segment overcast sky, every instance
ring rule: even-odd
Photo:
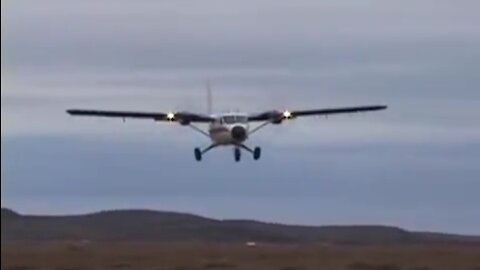
[[[327,0],[321,1],[187,1],[113,0],[88,1],[72,0],[2,0],[1,141],[1,204],[24,213],[78,213],[117,208],[144,208],[185,211],[218,218],[249,218],[296,224],[380,224],[401,226],[408,229],[480,234],[480,75],[480,2],[476,0],[388,1]],[[231,148],[209,152],[202,163],[194,162],[193,147],[208,145],[208,140],[184,127],[147,121],[71,118],[63,112],[71,107],[157,111],[186,110],[202,112],[206,111],[205,80],[211,79],[214,95],[214,109],[219,112],[232,110],[253,111],[379,104],[389,105],[388,111],[351,115],[303,119],[263,130],[251,138],[250,144],[263,146],[263,158],[257,163],[245,154],[243,162],[235,164]]]

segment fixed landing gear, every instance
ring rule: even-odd
[[[202,153],[200,149],[199,148],[195,148],[194,151],[194,153],[196,161],[201,161],[202,159]]]
[[[218,144],[211,144],[211,145],[202,150],[203,149],[197,148],[194,149],[194,154],[195,158],[197,161],[201,161],[202,159],[203,154],[204,154],[214,148],[218,146]]]
[[[249,152],[253,155],[254,160],[256,160],[260,159],[261,155],[261,148],[259,147],[255,147],[253,150],[247,146],[243,144],[240,144],[235,147],[235,160],[237,161],[239,161],[240,158],[237,159],[237,151],[240,152],[240,148],[245,150]],[[239,154],[238,154],[239,157],[241,155]]]
[[[241,152],[242,149],[252,154],[254,160],[259,160],[261,156],[261,148],[256,146],[253,150],[247,146],[243,144],[235,144],[234,147],[234,159],[237,163],[241,160],[242,150]],[[196,161],[202,161],[203,154],[216,147],[220,145],[217,144],[212,144],[204,149],[196,148],[194,150],[194,154]]]
[[[261,156],[261,148],[259,147],[255,147],[253,152],[253,156],[254,160],[259,160]]]
[[[234,157],[236,162],[239,162],[241,158],[241,152],[240,148],[236,147],[234,149]]]

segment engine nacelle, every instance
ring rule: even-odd
[[[282,123],[284,119],[282,112],[276,111],[272,111],[270,114],[270,122],[273,124],[277,125]]]
[[[273,118],[271,121],[271,123],[277,125],[282,123],[284,119],[282,118]]]
[[[182,126],[185,126],[190,125],[191,121],[187,119],[180,119],[179,122]]]

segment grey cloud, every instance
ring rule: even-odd
[[[271,1],[256,2],[228,3],[213,1],[210,6],[206,3],[158,1],[124,2],[104,1],[93,4],[86,4],[79,1],[50,1],[42,7],[27,1],[19,1],[11,4],[10,12],[2,19],[6,24],[6,50],[10,51],[10,61],[25,64],[75,66],[79,65],[135,68],[142,67],[181,67],[292,66],[296,68],[322,64],[318,62],[359,61],[363,62],[385,56],[402,58],[414,55],[412,59],[429,55],[436,51],[446,53],[453,46],[465,46],[473,48],[480,41],[475,11],[476,2],[459,1],[456,5],[437,4],[433,11],[429,5],[419,4],[387,4],[381,1],[366,2],[359,5],[350,0],[340,4],[309,1],[273,5]],[[443,44],[456,40],[448,48]],[[404,46],[416,48],[403,50]]]

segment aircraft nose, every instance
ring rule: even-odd
[[[240,126],[236,126],[232,128],[231,133],[233,138],[238,141],[244,141],[246,139],[247,135],[246,129],[244,127]]]

